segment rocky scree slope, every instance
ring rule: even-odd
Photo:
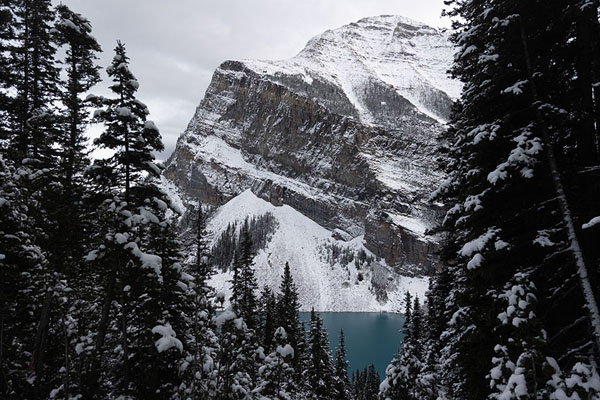
[[[200,199],[204,204],[220,207],[248,190],[273,206],[287,205],[330,232],[333,239],[343,245],[360,239],[360,245],[388,269],[390,283],[403,275],[426,275],[435,265],[435,238],[425,237],[424,232],[439,211],[439,206],[425,201],[443,178],[435,169],[434,150],[453,101],[459,94],[460,86],[446,76],[453,52],[446,35],[438,30],[398,16],[378,16],[364,19],[314,37],[296,57],[281,61],[226,61],[216,70],[205,95],[167,164],[165,176],[187,202]],[[257,270],[268,267],[257,263]]]

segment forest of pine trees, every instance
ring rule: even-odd
[[[300,301],[287,263],[278,290],[259,289],[253,266],[255,252],[267,241],[275,223],[269,215],[227,228],[216,247],[211,249],[205,211],[200,204],[187,212],[193,216],[191,243],[182,243],[177,224],[180,211],[157,184],[162,169],[152,154],[163,149],[162,139],[146,105],[135,96],[140,85],[131,69],[125,44],[117,40],[110,65],[105,66],[110,82],[101,82],[97,59],[102,50],[92,35],[91,22],[62,4],[54,8],[49,0],[6,0],[0,3],[0,399],[330,399],[451,400],[600,399],[600,317],[597,300],[600,289],[600,201],[600,3],[595,0],[446,0],[457,52],[451,74],[465,85],[439,148],[440,166],[450,177],[431,198],[448,206],[437,232],[443,235],[440,271],[436,273],[424,300],[406,293],[403,346],[380,378],[373,366],[349,374],[343,330],[335,354],[330,353],[328,331],[314,309],[307,327],[299,320]],[[217,295],[207,283],[216,266],[233,269],[231,307],[217,313]],[[92,161],[86,131],[91,122],[104,125],[102,134],[92,143],[112,156]],[[102,83],[112,91],[109,97],[94,96],[90,91]]]

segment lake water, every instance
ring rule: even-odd
[[[348,371],[350,376],[356,369],[362,370],[373,363],[381,378],[385,379],[385,369],[400,348],[403,336],[400,332],[405,318],[401,314],[382,313],[323,312],[319,314],[323,320],[329,336],[330,348],[333,352],[338,345],[340,329],[344,331],[346,351],[350,366]],[[310,312],[300,312],[301,321],[310,321]],[[308,331],[308,322],[305,327]]]

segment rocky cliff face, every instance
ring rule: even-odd
[[[433,154],[443,122],[448,118],[452,101],[459,93],[459,85],[445,76],[451,62],[452,50],[445,35],[436,29],[396,16],[379,16],[362,20],[314,37],[296,57],[282,61],[225,61],[215,72],[205,96],[168,162],[165,176],[183,191],[184,196],[220,207],[248,189],[274,206],[288,205],[333,233],[335,239],[343,242],[362,236],[367,250],[384,260],[395,273],[410,274],[422,273],[432,267],[435,243],[423,233],[438,210],[426,201],[429,194],[443,178],[434,168]]]

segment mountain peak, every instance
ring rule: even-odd
[[[310,39],[304,49],[290,60],[268,61],[242,60],[251,71],[269,76],[276,82],[281,83],[302,94],[310,92],[304,87],[287,85],[283,76],[301,76],[308,86],[316,79],[341,89],[351,104],[351,115],[356,115],[364,123],[377,125],[387,121],[396,124],[393,119],[379,117],[381,104],[371,104],[370,99],[364,98],[365,87],[377,84],[407,100],[420,112],[440,122],[445,122],[448,118],[452,101],[458,97],[461,88],[460,83],[451,79],[446,72],[451,63],[454,51],[445,33],[437,29],[401,16],[391,14],[364,18],[336,29],[328,30]]]

